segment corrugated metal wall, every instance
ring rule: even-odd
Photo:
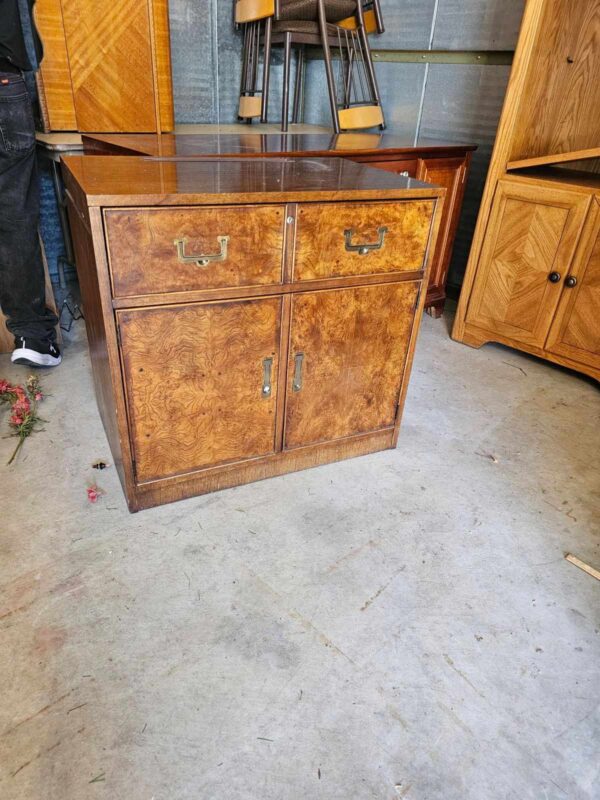
[[[376,67],[390,132],[416,138],[420,135],[448,140],[476,142],[480,148],[474,158],[451,268],[450,283],[459,284],[463,274],[510,68],[505,65],[397,63],[376,63]],[[232,0],[170,0],[175,115],[178,123],[228,123],[236,121],[240,67],[241,36],[232,29]],[[515,47],[525,0],[380,0],[387,32],[371,39],[372,47],[381,50],[506,51]],[[330,116],[322,61],[310,61],[307,70],[304,115],[305,122],[330,125]],[[270,115],[273,120],[279,119],[282,63],[278,57],[273,73]]]

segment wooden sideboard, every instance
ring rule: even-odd
[[[434,318],[442,315],[446,296],[446,282],[472,155],[477,145],[446,142],[424,139],[416,141],[388,134],[351,133],[338,135],[319,133],[288,134],[238,133],[232,134],[207,134],[115,135],[83,136],[85,152],[99,154],[142,154],[165,158],[183,159],[281,157],[339,157],[444,187],[446,194],[436,251],[433,255],[425,308]]]
[[[99,410],[131,511],[243,483],[391,447],[396,443],[425,293],[421,292],[437,242],[444,190],[404,177],[336,159],[236,159],[186,162],[124,157],[70,156],[64,160],[69,210]]]

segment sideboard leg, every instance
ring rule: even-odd
[[[435,319],[439,319],[443,314],[445,304],[445,300],[441,300],[425,308],[425,312],[430,316]]]

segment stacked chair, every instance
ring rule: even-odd
[[[374,32],[382,33],[384,29],[379,0],[238,0],[235,4],[235,21],[244,31],[239,117],[250,122],[255,118],[267,123],[270,73],[273,46],[283,46],[282,132],[288,130],[292,48],[296,49],[297,63],[292,120],[299,122],[305,49],[308,44],[322,47],[334,131],[375,127],[386,128],[367,34]],[[262,71],[260,67],[261,48],[263,52]]]

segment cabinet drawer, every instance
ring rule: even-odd
[[[283,206],[261,206],[110,209],[105,212],[106,236],[114,297],[181,291],[281,283],[285,215]]]
[[[416,200],[385,203],[352,203],[300,205],[298,214],[294,280],[301,281],[332,277],[421,270],[424,266],[434,208],[434,200]]]

